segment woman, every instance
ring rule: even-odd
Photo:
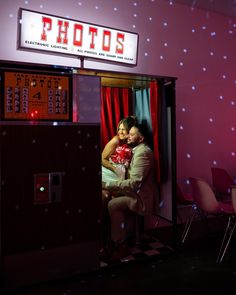
[[[125,179],[127,167],[128,167],[131,160],[132,154],[132,150],[128,146],[126,142],[130,128],[137,123],[137,118],[133,116],[129,116],[122,119],[118,124],[117,129],[117,133],[106,145],[102,153],[102,181],[104,182],[121,179]]]
[[[133,116],[129,116],[120,120],[117,126],[117,133],[106,145],[102,153],[102,182],[107,182],[121,179],[125,179],[126,175],[126,171],[130,163],[132,156],[132,151],[126,143],[130,128],[137,123],[137,119]],[[100,255],[103,255],[109,242],[110,230],[110,221],[108,212],[107,208],[107,204],[111,197],[110,193],[104,189],[102,191],[102,201],[99,218],[101,223],[100,251]]]

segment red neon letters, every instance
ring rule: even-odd
[[[104,52],[111,52],[112,41],[115,40],[115,46],[116,54],[123,54],[124,50],[125,34],[120,32],[114,32],[113,30],[98,28],[93,26],[89,26],[87,31],[84,28],[84,24],[78,23],[74,23],[72,28],[70,28],[71,22],[58,19],[57,24],[57,31],[56,42],[59,44],[68,45],[71,41],[73,46],[79,47],[83,46],[83,40],[89,40],[89,49],[97,49],[97,47],[101,47]],[[47,35],[52,31],[53,25],[52,18],[48,17],[42,16],[42,25],[41,41],[47,41]],[[73,40],[68,40],[68,32],[73,28]],[[102,30],[99,36],[103,35],[101,39],[98,38],[98,30]],[[117,36],[113,36],[114,33]]]

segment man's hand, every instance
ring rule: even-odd
[[[118,165],[117,167],[116,165],[115,172],[121,180],[124,180],[125,178],[126,169],[124,165]]]
[[[102,191],[102,195],[103,199],[111,199],[111,197],[110,192],[104,189]]]

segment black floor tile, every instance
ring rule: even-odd
[[[122,263],[126,263],[131,262],[147,259],[151,257],[158,256],[159,256],[164,253],[170,253],[174,250],[170,248],[165,245],[158,239],[153,236],[146,235],[142,240],[141,243],[136,245],[132,240],[129,242],[131,254],[126,257],[124,257],[117,262],[112,262],[112,263],[101,261],[101,267]]]

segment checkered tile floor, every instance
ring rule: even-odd
[[[132,262],[145,259],[156,256],[159,256],[165,254],[172,253],[173,249],[170,247],[163,244],[157,239],[154,237],[150,237],[148,236],[142,239],[142,243],[140,245],[130,246],[131,254],[128,256],[121,259],[118,263],[125,263]],[[100,267],[104,267],[109,266],[108,264],[102,261],[100,263]]]

